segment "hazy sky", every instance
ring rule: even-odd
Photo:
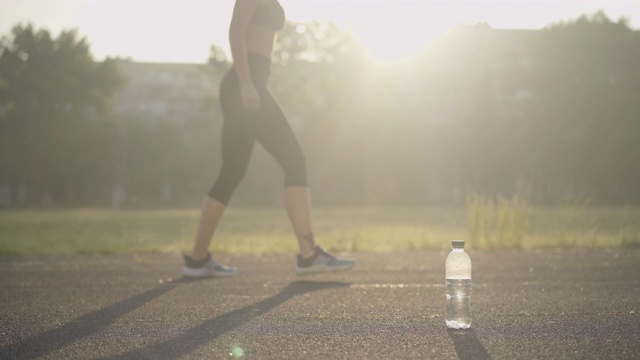
[[[92,43],[92,52],[98,60],[108,56],[131,57],[137,61],[176,62],[205,62],[210,44],[217,44],[228,50],[227,32],[234,0],[0,0],[0,34],[7,35],[14,24],[30,22],[37,28],[45,28],[56,34],[62,29],[75,28]],[[420,49],[432,38],[447,28],[462,23],[473,24],[486,21],[495,28],[541,28],[553,22],[576,18],[582,14],[591,14],[602,8],[611,19],[627,18],[634,29],[640,29],[640,0],[557,0],[492,0],[280,0],[290,20],[303,22],[311,20],[332,21],[355,32],[380,60],[408,55]]]

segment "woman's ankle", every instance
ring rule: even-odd
[[[205,260],[208,256],[208,252],[194,251],[192,251],[190,255],[191,259],[196,262]]]

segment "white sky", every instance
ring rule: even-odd
[[[0,0],[0,34],[8,35],[12,27],[18,23],[32,22],[37,29],[45,28],[57,35],[61,29],[77,28],[82,36],[87,37],[92,46],[92,52],[97,59],[112,56],[130,57],[137,61],[172,62],[205,62],[210,45],[215,44],[228,50],[227,32],[234,0]],[[541,28],[553,22],[576,18],[582,14],[591,14],[602,8],[612,20],[626,17],[634,29],[640,29],[640,0],[491,0],[280,0],[290,20],[304,22],[314,19],[333,22],[353,30],[379,59],[389,59],[409,55],[419,50],[432,38],[447,28],[462,23],[473,24],[486,21],[495,28]]]

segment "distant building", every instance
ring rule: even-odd
[[[129,60],[119,60],[118,65],[121,72],[126,78],[126,85],[114,95],[114,111],[116,115],[132,115],[155,121],[166,121],[180,123],[185,123],[188,119],[201,116],[206,109],[216,102],[219,94],[218,88],[223,71],[204,64],[168,63],[140,63]]]

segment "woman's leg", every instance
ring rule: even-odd
[[[218,178],[205,198],[202,205],[200,218],[191,256],[194,261],[205,259],[213,236],[226,207],[233,193],[245,175],[253,149],[255,141],[242,118],[227,116],[223,124],[221,142],[222,165]]]
[[[297,140],[284,114],[269,92],[261,94],[262,106],[256,117],[251,119],[249,128],[253,131],[253,136],[275,159],[280,165],[284,172],[284,196],[285,206],[298,242],[300,250],[297,260],[296,272],[300,275],[345,270],[354,266],[355,260],[339,258],[325,251],[315,243],[312,229],[310,211],[310,198],[307,183],[306,164],[304,156]]]
[[[202,205],[198,227],[191,255],[192,259],[196,261],[204,260],[207,256],[208,250],[214,233],[224,212],[226,205],[218,200],[206,196]]]
[[[261,110],[261,117],[254,122],[255,136],[256,140],[272,155],[282,168],[285,176],[284,185],[284,203],[300,248],[300,253],[305,259],[314,255],[316,245],[313,235],[310,212],[310,197],[307,185],[306,162],[302,151],[293,131],[280,107],[270,94],[262,94],[263,106]]]
[[[312,229],[310,211],[310,195],[307,187],[299,186],[293,186],[284,188],[284,203],[298,241],[301,257],[308,258],[314,255],[316,245]]]

